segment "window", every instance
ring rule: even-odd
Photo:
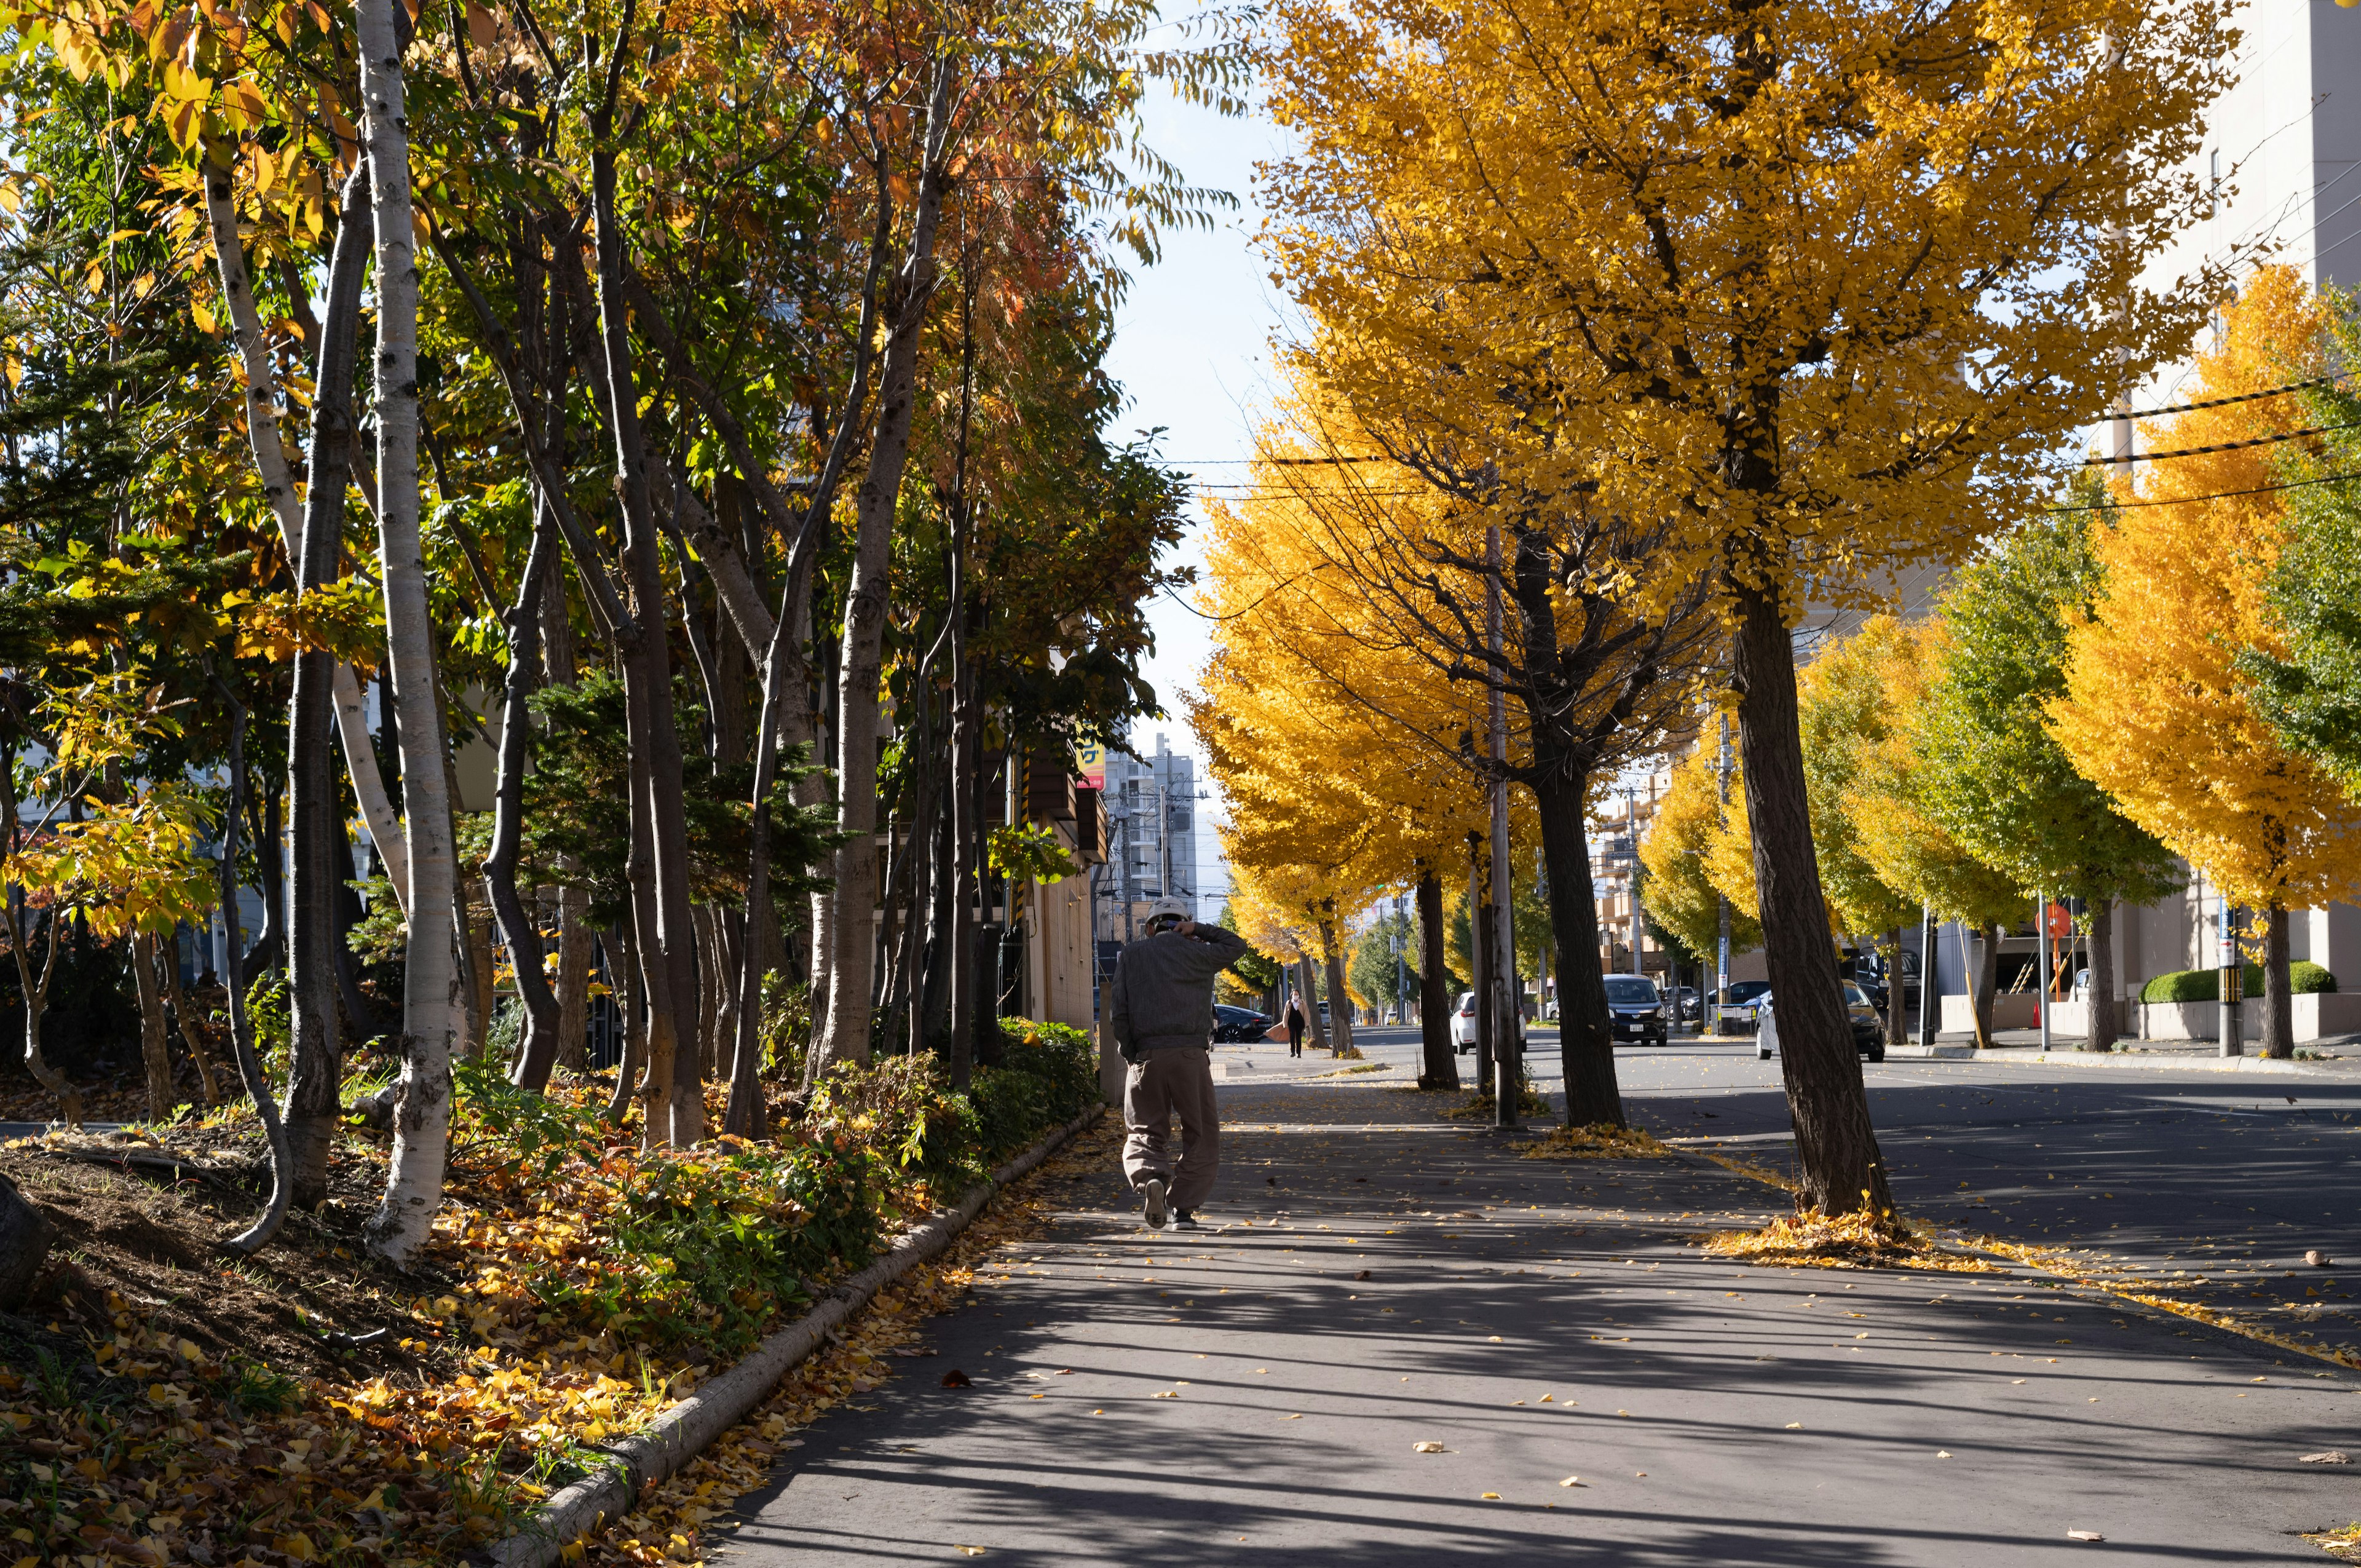
[[[1642,977],[1629,976],[1609,976],[1605,980],[1609,1004],[1625,1006],[1653,1005],[1660,1000],[1653,982]]]

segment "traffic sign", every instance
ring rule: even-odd
[[[2052,903],[2048,905],[2046,913],[2047,932],[2054,938],[2063,938],[2071,935],[2072,924],[2070,914],[2063,905]]]

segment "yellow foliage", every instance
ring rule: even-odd
[[[1864,1267],[1901,1266],[1950,1272],[2002,1272],[1993,1262],[1938,1247],[1926,1235],[1888,1211],[1877,1213],[1865,1207],[1853,1212],[1830,1216],[1812,1208],[1776,1219],[1756,1231],[1718,1233],[1706,1240],[1705,1250],[1711,1255],[1784,1266]]]
[[[1233,907],[1249,941],[1273,959],[1323,958],[1319,924],[1346,922],[1381,894],[1433,870],[1448,885],[1465,860],[1465,835],[1485,826],[1480,789],[1459,754],[1460,735],[1484,725],[1481,687],[1454,681],[1389,629],[1330,554],[1339,533],[1416,525],[1417,503],[1337,502],[1318,491],[1342,484],[1389,494],[1417,488],[1415,477],[1380,463],[1346,466],[1347,481],[1301,462],[1311,451],[1284,422],[1265,428],[1254,497],[1235,507],[1215,504],[1205,599],[1217,650],[1190,718],[1232,808],[1221,839],[1234,874]],[[1311,418],[1297,402],[1282,411],[1288,419]]]
[[[2216,0],[2096,0],[2069,7],[1928,8],[1894,3],[1764,7],[1732,0],[1642,7],[1598,0],[1276,0],[1265,79],[1291,149],[1268,170],[1269,244],[1281,277],[1321,328],[1309,355],[1342,400],[1389,429],[1397,413],[1434,446],[1479,455],[1508,499],[1587,495],[1605,516],[1669,520],[1673,536],[1635,590],[1669,597],[1702,574],[1782,608],[1863,589],[1883,566],[1956,556],[1983,536],[1993,505],[2037,504],[2056,438],[2102,414],[2110,388],[2091,371],[2120,349],[2136,367],[2177,354],[2201,318],[2199,301],[2149,292],[2137,275],[2147,253],[2201,214],[2199,190],[2183,167],[2227,71],[2227,5]]]
[[[170,931],[181,920],[202,924],[214,904],[212,867],[195,852],[202,832],[202,810],[192,794],[175,784],[162,783],[120,804],[87,798],[82,820],[59,823],[0,861],[0,873],[26,889],[28,904],[77,911],[97,935],[112,938],[132,930]]]
[[[1543,1138],[1528,1144],[1519,1152],[1521,1158],[1533,1159],[1671,1158],[1674,1151],[1644,1129],[1619,1127],[1608,1123],[1580,1127],[1557,1126]]]
[[[1761,944],[1761,930],[1755,916],[1751,845],[1744,843],[1742,784],[1733,767],[1730,806],[1722,806],[1714,757],[1700,747],[1674,770],[1669,788],[1638,851],[1647,872],[1642,902],[1651,916],[1696,952],[1709,955],[1718,949],[1720,904],[1730,883],[1741,883],[1746,900],[1730,899],[1732,949],[1744,952]],[[1740,841],[1735,859],[1744,864],[1741,883],[1726,845],[1734,838]]]
[[[2265,599],[2264,578],[2286,541],[2287,508],[2280,494],[2221,495],[2272,482],[2270,449],[2253,447],[2160,462],[2147,470],[2141,500],[2171,504],[2128,506],[2093,540],[2106,587],[2092,620],[2069,631],[2068,697],[2051,707],[2050,728],[2076,767],[2116,799],[2125,816],[2200,868],[2235,902],[2263,907],[2322,905],[2361,891],[2361,809],[2318,762],[2284,746],[2248,704],[2249,679],[2236,664],[2242,649],[2286,653]],[[2222,345],[2199,359],[2202,397],[2230,396],[2319,374],[2326,362],[2322,317],[2300,279],[2288,268],[2257,269],[2242,301],[2228,310]],[[2286,395],[2192,411],[2150,431],[2151,447],[2170,450],[2272,435],[2305,422],[2299,400]]]

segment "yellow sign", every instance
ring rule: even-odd
[[[1084,743],[1076,746],[1074,769],[1076,775],[1088,788],[1103,789],[1104,785],[1105,765],[1105,748],[1096,743]]]

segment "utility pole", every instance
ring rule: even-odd
[[[2225,891],[2219,896],[2219,980],[2220,1016],[2219,1056],[2229,1058],[2243,1055],[2240,1004],[2243,999],[2243,961],[2236,932],[2237,913],[2228,901]]]
[[[1405,927],[1402,924],[1402,895],[1397,892],[1393,897],[1393,1023],[1410,1023],[1410,959],[1405,952]]]
[[[2050,1007],[2051,1003],[2052,943],[2049,916],[2049,905],[2046,891],[2037,891],[2038,955],[2039,972],[2041,981],[2038,1014],[2040,1048],[2046,1054],[2051,1047]]]
[[[1719,897],[1719,933],[1713,1009],[1713,1032],[1718,1036],[1723,1034],[1721,1013],[1723,998],[1729,986],[1728,978],[1731,941],[1731,911],[1727,896]],[[1724,714],[1719,718],[1718,775],[1718,800],[1722,814],[1726,818],[1731,762],[1728,716]]]
[[[1922,904],[1920,969],[1921,993],[1920,1003],[1920,1045],[1930,1047],[1934,1044],[1939,1018],[1939,999],[1937,983],[1938,923],[1930,904]]]
[[[1504,1129],[1519,1126],[1521,1013],[1512,986],[1514,954],[1510,896],[1509,828],[1506,777],[1507,737],[1504,697],[1497,664],[1502,648],[1501,544],[1498,524],[1491,524],[1487,532],[1487,643],[1495,662],[1487,696],[1489,751],[1490,860],[1493,938],[1491,972],[1486,979],[1497,995],[1495,1041],[1496,1125]]]
[[[1624,883],[1628,896],[1628,921],[1631,971],[1635,976],[1643,973],[1641,948],[1642,935],[1637,885],[1637,870],[1636,790],[1627,786],[1624,790],[1627,807],[1625,866]]]
[[[1156,780],[1157,815],[1157,837],[1159,868],[1159,895],[1165,897],[1175,896],[1172,890],[1171,863],[1169,827],[1170,806],[1168,786],[1165,779],[1160,773]]]

